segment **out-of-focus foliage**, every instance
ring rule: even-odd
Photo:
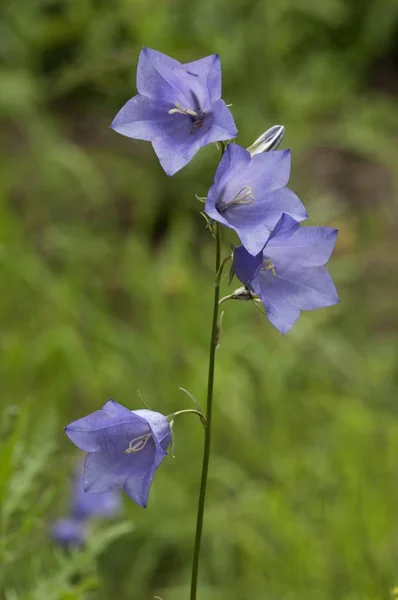
[[[248,146],[263,130],[278,122],[286,125],[286,144],[293,149],[293,187],[308,206],[314,223],[338,226],[341,232],[331,270],[341,292],[340,306],[302,316],[291,334],[284,338],[249,304],[227,302],[217,369],[214,442],[201,569],[202,600],[376,600],[388,597],[398,578],[397,248],[396,244],[398,148],[398,3],[394,0],[277,0],[114,0],[4,0],[0,25],[0,142],[3,156],[0,166],[0,370],[1,392],[0,485],[1,520],[0,593],[3,600],[142,600],[158,594],[168,600],[187,599],[202,445],[200,423],[187,417],[176,424],[175,460],[170,457],[158,471],[147,511],[126,502],[123,523],[96,527],[87,550],[63,556],[47,539],[51,520],[65,511],[70,472],[77,454],[62,432],[63,425],[100,407],[111,396],[133,409],[141,406],[138,389],[152,409],[167,413],[189,406],[189,399],[176,388],[183,385],[204,404],[214,244],[198,213],[201,207],[194,195],[205,196],[219,158],[216,147],[206,147],[187,168],[170,180],[163,174],[149,145],[120,137],[107,128],[119,107],[135,93],[135,66],[141,44],[158,49],[186,62],[218,51],[222,57],[225,101],[232,102],[242,144]]]

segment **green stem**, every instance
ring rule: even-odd
[[[213,395],[215,364],[215,355],[218,338],[218,331],[219,291],[222,272],[221,257],[221,233],[219,224],[215,222],[216,234],[216,260],[215,267],[216,277],[214,287],[214,298],[209,360],[207,396],[206,420],[203,459],[196,527],[191,583],[190,600],[196,600],[197,594],[198,573],[203,524],[209,461],[210,455]]]

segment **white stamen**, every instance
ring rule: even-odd
[[[145,434],[134,439],[129,443],[129,447],[125,450],[125,453],[128,454],[135,453],[141,451],[146,445],[148,441],[151,437],[151,434]]]
[[[175,105],[176,108],[173,108],[168,111],[168,114],[174,114],[179,113],[177,114],[187,115],[195,117],[198,117],[198,113],[193,110],[189,108],[184,108],[180,103],[176,102]]]

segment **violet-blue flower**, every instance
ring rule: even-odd
[[[247,251],[254,256],[258,254],[283,213],[289,214],[298,221],[306,219],[308,215],[304,206],[296,195],[286,187],[289,179],[291,158],[289,150],[278,150],[255,154],[252,158],[249,151],[238,145],[231,143],[222,157],[214,178],[214,183],[208,192],[205,211],[212,219],[236,231]]]
[[[53,524],[51,530],[51,536],[55,543],[64,548],[80,547],[84,544],[86,536],[84,526],[81,521],[73,518],[64,517],[56,520]]]
[[[84,490],[83,469],[79,467],[74,477],[73,486],[73,492],[71,500],[71,514],[75,519],[82,520],[98,517],[107,518],[114,518],[121,510],[121,501],[120,492],[114,491],[99,494],[89,492]]]
[[[221,97],[221,67],[219,55],[212,55],[189,63],[183,64],[160,52],[143,47],[140,54],[137,71],[137,89],[139,93],[127,102],[117,114],[111,126],[117,132],[131,138],[150,141],[164,170],[170,177],[186,165],[203,146],[209,143],[232,139],[238,134],[231,112]]]
[[[283,214],[262,250],[255,256],[250,255],[242,245],[234,250],[233,270],[244,285],[260,298],[265,308],[266,314],[271,323],[284,334],[288,332],[299,317],[301,310],[311,310],[336,304],[339,300],[333,280],[324,266],[329,259],[337,239],[337,230],[329,227],[302,227],[289,215]]]
[[[146,409],[131,411],[110,399],[101,409],[68,425],[65,429],[67,435],[76,446],[87,452],[84,469],[84,488],[86,492],[98,493],[109,492],[121,488],[140,506],[146,507],[154,473],[167,454],[166,450],[171,440],[171,431],[167,417],[159,413]]]

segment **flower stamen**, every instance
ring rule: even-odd
[[[198,112],[190,108],[184,108],[180,103],[176,102],[175,104],[175,108],[170,109],[168,112],[169,115],[176,114],[186,115],[190,117],[193,123],[190,133],[193,134],[200,128],[203,126],[205,118],[205,114],[201,111]]]
[[[180,103],[176,102],[175,104],[175,108],[170,109],[167,113],[171,115],[174,114],[190,115],[189,116],[198,118],[198,116],[199,116],[197,112],[189,108],[184,108]]]
[[[250,204],[254,202],[254,198],[251,186],[245,186],[239,190],[232,200],[225,202],[220,199],[216,202],[216,208],[220,214],[224,214],[227,210],[233,206],[238,205],[243,205]]]
[[[276,273],[274,264],[268,259],[266,259],[263,264],[263,269],[271,272],[273,276],[276,276]]]
[[[148,441],[151,437],[150,433],[143,435],[133,439],[129,444],[128,448],[125,451],[126,454],[129,454],[138,452],[142,450],[146,445]]]

